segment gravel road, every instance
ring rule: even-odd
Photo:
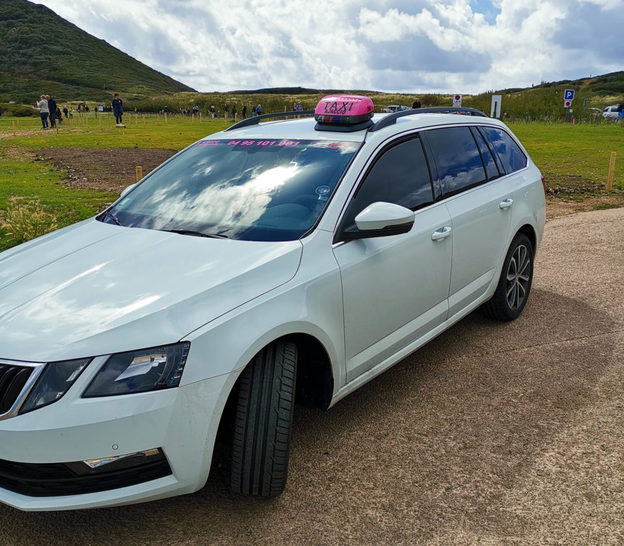
[[[622,544],[624,540],[624,208],[570,215],[549,221],[538,258],[532,295],[522,317],[509,325],[490,322],[476,313],[325,413],[302,409],[296,413],[288,490],[275,500],[241,499],[229,494],[222,471],[215,471],[204,489],[193,495],[133,506],[80,512],[25,513],[0,505],[0,544],[293,544],[382,544],[395,543],[464,544],[535,543]]]

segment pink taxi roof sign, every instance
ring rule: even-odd
[[[366,128],[372,124],[371,119],[374,113],[374,105],[372,101],[369,97],[356,95],[330,95],[322,98],[317,105],[315,111],[315,118],[317,122],[317,130],[357,130]],[[345,128],[339,129],[335,126],[341,126]],[[329,125],[333,127],[324,127]]]

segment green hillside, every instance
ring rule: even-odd
[[[624,71],[620,71],[602,75],[574,80],[564,80],[553,82],[543,82],[539,85],[529,88],[538,90],[543,89],[555,89],[562,90],[566,88],[571,88],[576,90],[601,96],[620,96],[624,95]],[[523,88],[510,88],[499,91],[499,93],[513,93],[528,90]]]
[[[502,94],[502,109],[505,118],[514,119],[555,121],[565,118],[566,109],[564,107],[564,90],[569,89],[576,91],[572,106],[574,118],[578,120],[596,121],[601,119],[597,110],[601,110],[605,106],[624,102],[624,72],[620,71],[603,75],[574,80],[565,80],[554,82],[544,82],[539,85],[524,89],[516,88],[493,91],[466,98],[466,106],[473,106],[489,113],[492,94]]]
[[[109,99],[112,92],[119,91],[127,98],[166,94],[193,90],[189,87],[143,64],[107,43],[92,36],[57,15],[47,7],[22,0],[0,0],[0,50],[2,58],[0,65],[0,102],[15,101],[19,103],[31,103],[43,93],[50,94],[61,100],[90,100],[99,101]]]

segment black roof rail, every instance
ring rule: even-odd
[[[395,124],[397,119],[406,116],[418,114],[432,113],[445,114],[457,114],[484,117],[489,117],[483,112],[474,108],[458,107],[429,107],[425,108],[411,109],[396,112],[389,114],[385,117],[373,125],[369,130],[371,132],[377,131],[391,125]]]
[[[230,131],[250,126],[259,124],[261,121],[276,118],[294,117],[305,116],[310,116],[314,115],[314,110],[306,110],[302,111],[293,111],[263,114],[258,116],[254,116],[240,121],[229,127],[224,131]]]

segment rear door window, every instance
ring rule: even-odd
[[[502,166],[506,174],[509,174],[525,168],[527,164],[527,158],[516,142],[502,129],[491,127],[480,127],[480,129],[491,146],[495,151]]]
[[[426,137],[431,149],[438,171],[438,176],[443,186],[443,196],[448,196],[482,183],[486,181],[486,174],[479,150],[469,127],[451,127],[449,128],[435,129],[426,132]]]

